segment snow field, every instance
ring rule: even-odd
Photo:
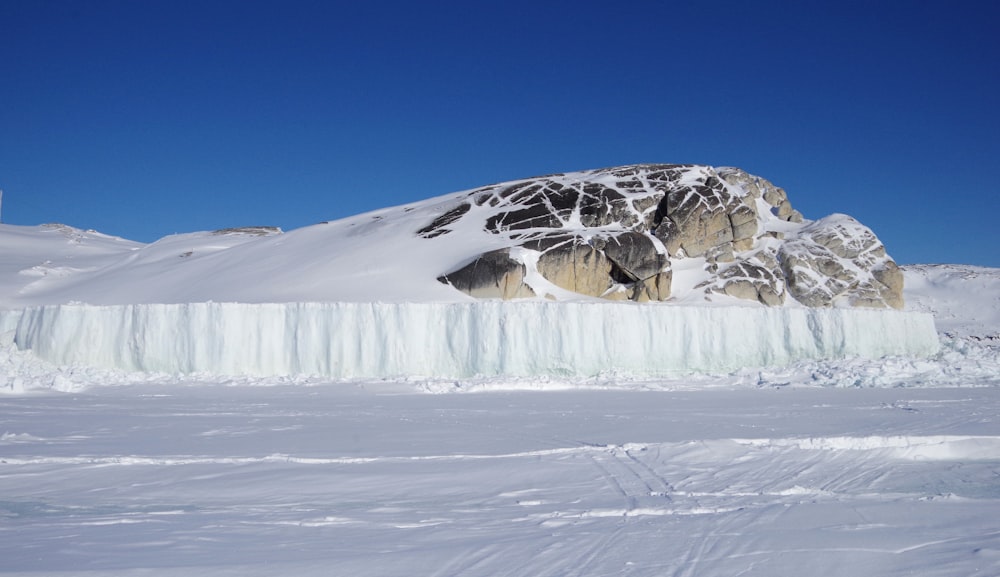
[[[400,575],[466,575],[799,576],[806,566],[812,576],[994,575],[1000,573],[1000,484],[999,389],[784,389],[663,392],[573,391],[476,395],[425,395],[374,383],[331,387],[232,387],[176,382],[55,395],[4,397],[0,416],[0,572],[11,575]]]
[[[448,378],[500,375],[515,377],[550,375],[585,378],[608,372],[638,376],[664,376],[700,372],[728,372],[747,367],[786,365],[800,360],[851,357],[878,358],[888,355],[927,357],[940,347],[930,314],[882,310],[737,307],[698,307],[609,303],[484,302],[468,303],[303,303],[269,304],[215,303],[105,306],[54,305],[0,313],[0,328],[16,326],[14,341],[18,347],[56,365],[81,365],[129,371],[267,376],[305,374],[336,378],[374,378],[421,375]]]

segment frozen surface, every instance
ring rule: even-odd
[[[77,393],[0,397],[0,573],[11,575],[172,575],[533,576],[600,575],[728,577],[738,575],[825,577],[1000,575],[1000,388],[865,389],[771,388],[749,390],[498,392],[468,395],[426,395],[405,383],[356,383],[352,385],[235,387],[199,382],[100,387]]]
[[[304,374],[339,378],[421,376],[447,377],[551,375],[589,378],[606,372],[637,376],[658,376],[700,372],[728,372],[747,367],[780,366],[807,359],[878,358],[889,355],[927,357],[938,351],[938,338],[930,314],[881,310],[741,307],[693,307],[615,303],[483,302],[467,303],[343,303],[134,305],[114,306],[60,305],[0,314],[18,318],[15,344],[56,365],[85,365],[129,371],[269,376]],[[0,327],[13,325],[12,318],[0,320]]]

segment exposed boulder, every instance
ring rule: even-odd
[[[784,189],[777,187],[767,180],[747,173],[743,170],[731,167],[718,168],[718,173],[721,179],[734,187],[745,191],[747,200],[761,199],[771,207],[771,214],[781,220],[797,223],[803,222],[803,217],[801,213],[793,209]]]
[[[876,285],[881,299],[892,308],[902,310],[905,304],[902,296],[904,279],[903,272],[893,260],[887,258],[884,262],[872,269],[872,274],[877,284]]]
[[[501,249],[485,253],[467,265],[453,272],[438,278],[439,281],[450,284],[459,290],[478,298],[499,298],[504,299],[525,298],[535,296],[531,288],[524,283],[525,265],[511,257],[509,249]]]
[[[588,296],[619,300],[625,299],[640,301],[668,299],[670,281],[669,260],[650,236],[625,231],[616,235],[596,236],[588,240],[580,236],[557,235],[526,241],[520,247],[538,252],[535,268],[544,279],[561,288]]]
[[[629,299],[639,302],[656,301],[667,301],[671,295],[671,285],[673,274],[671,270],[663,270],[655,275],[639,281],[637,281],[630,286],[626,286],[626,293]]]
[[[660,251],[651,236],[635,232],[626,232],[608,238],[605,242],[601,242],[604,253],[618,268],[624,275],[633,281],[645,280],[654,276],[664,270],[669,264],[667,256]]]
[[[756,211],[750,205],[744,204],[739,204],[732,209],[728,216],[732,230],[732,248],[735,250],[744,251],[752,248],[754,239],[757,235],[759,229],[758,216]]]
[[[602,252],[579,237],[573,237],[551,247],[540,254],[537,261],[537,271],[548,281],[564,289],[590,296],[602,296],[612,285],[611,277],[612,261]]]

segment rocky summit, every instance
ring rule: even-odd
[[[474,297],[510,299],[534,297],[567,298],[566,294],[643,302],[674,300],[682,287],[685,299],[721,300],[732,298],[775,306],[798,303],[810,307],[852,306],[902,308],[902,273],[873,232],[850,216],[836,214],[810,222],[794,209],[785,191],[764,179],[735,168],[721,168],[699,165],[643,164],[533,178],[487,186],[463,193],[417,231],[420,238],[435,239],[472,227],[496,239],[490,249],[439,276],[438,280]]]

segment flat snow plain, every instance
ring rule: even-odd
[[[0,573],[7,575],[134,575],[569,576],[573,575],[714,576],[1000,575],[1000,363],[996,319],[996,270],[908,270],[908,284],[924,291],[909,301],[926,311],[951,298],[942,338],[942,351],[933,358],[805,362],[786,368],[664,380],[600,379],[353,380],[225,378],[124,373],[49,365],[7,344],[0,346],[0,556]],[[974,272],[982,286],[971,296],[956,292]]]
[[[76,393],[3,397],[0,407],[4,431],[0,443],[0,569],[4,574],[196,575],[675,575],[679,576],[784,575],[1000,575],[1000,388],[787,388],[656,391],[581,390],[427,395],[402,385],[371,384],[253,387],[181,382],[94,388]]]

